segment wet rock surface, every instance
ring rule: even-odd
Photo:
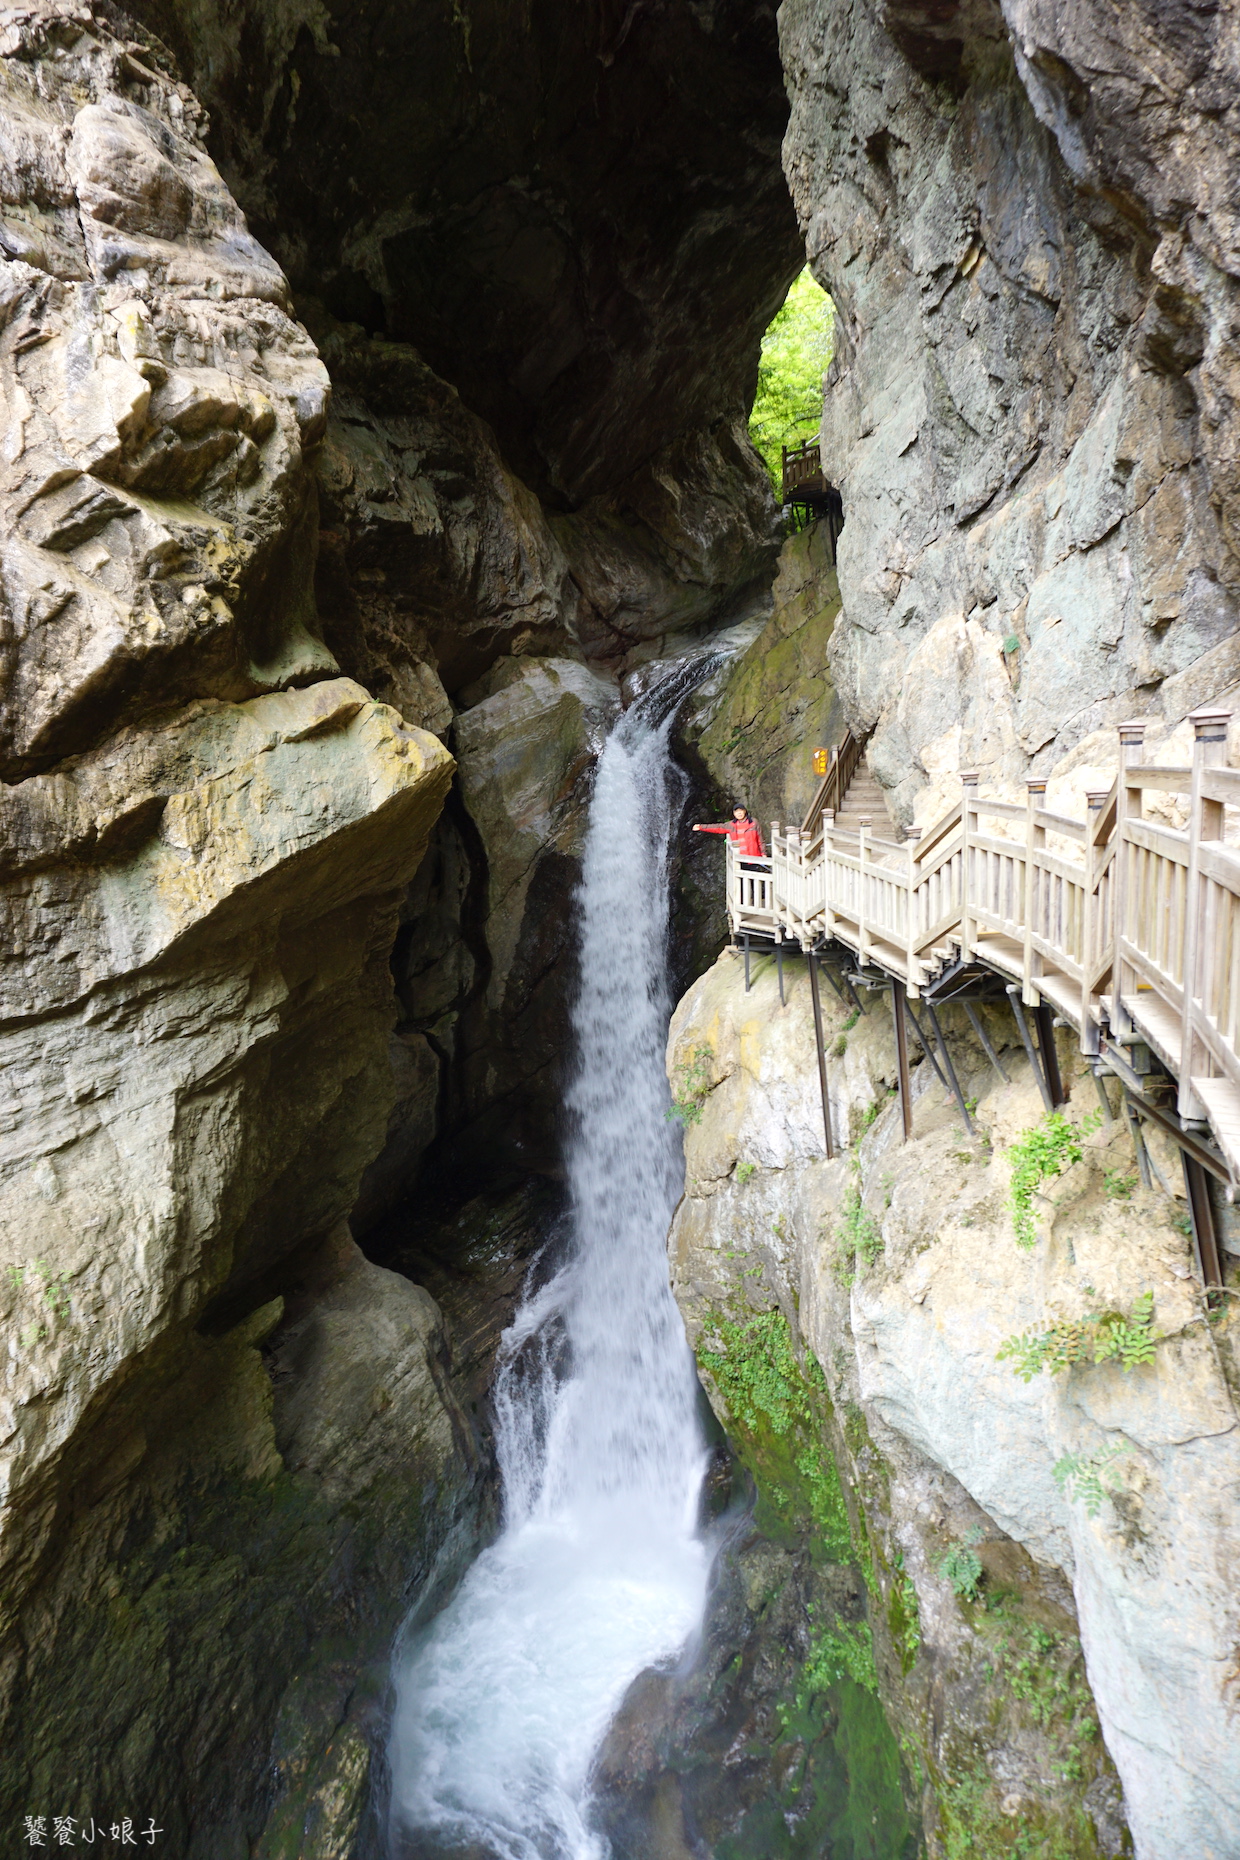
[[[904,1860],[918,1849],[901,1793],[898,1755],[875,1698],[845,1676],[808,1695],[803,1679],[817,1621],[853,1623],[864,1617],[864,1583],[855,1568],[823,1561],[815,1546],[786,1525],[778,1542],[757,1528],[744,1500],[717,1528],[722,1537],[705,1623],[676,1673],[647,1672],[634,1683],[601,1748],[593,1776],[595,1819],[619,1860],[806,1860],[826,1854]]]

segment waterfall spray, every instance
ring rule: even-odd
[[[567,1261],[551,1280],[529,1296],[503,1340],[496,1396],[498,1447],[505,1505],[503,1534],[475,1563],[452,1602],[414,1642],[401,1666],[391,1749],[394,1852],[494,1855],[494,1860],[606,1860],[608,1845],[590,1825],[590,1762],[631,1681],[645,1668],[676,1657],[702,1617],[709,1561],[694,1525],[704,1462],[692,1362],[667,1279],[665,1240],[683,1169],[662,1065],[668,1017],[668,843],[683,794],[667,744],[677,703],[706,667],[680,668],[625,713],[602,751],[590,810],[578,903],[581,979],[573,1015],[577,1065],[568,1100],[573,1127],[567,1155],[574,1241]]]

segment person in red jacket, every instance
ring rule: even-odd
[[[731,822],[719,824],[695,824],[692,830],[724,835],[731,839],[738,854],[744,857],[764,857],[763,842],[759,827],[744,805],[737,803],[733,809],[733,818]]]

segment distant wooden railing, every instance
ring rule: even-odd
[[[802,838],[812,837],[825,818],[832,816],[840,809],[843,799],[859,765],[867,738],[857,738],[848,730],[841,744],[830,749],[827,772],[821,781],[801,825]]]
[[[898,845],[869,831],[843,832],[833,822],[863,747],[850,736],[835,757],[800,830],[772,828],[770,858],[746,861],[728,844],[726,879],[733,935],[795,942],[808,950],[834,940],[903,984],[913,999],[950,963],[980,963],[1018,986],[1025,1005],[1047,1002],[1078,1030],[1082,1051],[1097,1057],[1103,1040],[1146,1043],[1177,1080],[1179,1118],[1212,1126],[1235,1186],[1240,1186],[1240,851],[1223,844],[1224,808],[1240,805],[1240,771],[1223,767],[1228,712],[1194,712],[1195,748],[1192,768],[1158,768],[1140,761],[1145,723],[1120,726],[1120,775],[1109,793],[1089,793],[1084,821],[1046,809],[1044,779],[1030,780],[1024,805],[979,796],[976,774],[962,776],[962,800],[929,830]],[[1179,830],[1144,813],[1146,792],[1181,794],[1189,800],[1189,825]]]

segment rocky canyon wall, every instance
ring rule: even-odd
[[[1234,1853],[1235,1491],[1240,1390],[1234,1305],[1210,1314],[1195,1279],[1182,1197],[1140,1187],[1129,1137],[1120,1119],[1101,1121],[1087,1079],[1074,1086],[1075,1159],[1044,1179],[1035,1201],[1037,1248],[1019,1248],[1008,1209],[1016,1140],[1043,1119],[1040,1100],[1008,1010],[983,1010],[1009,1082],[1000,1082],[960,1010],[940,1010],[977,1131],[967,1135],[953,1101],[924,1060],[913,1068],[914,1134],[903,1144],[889,1003],[881,992],[848,1013],[823,984],[837,1160],[825,1158],[807,974],[801,960],[787,959],[784,1006],[771,956],[759,958],[748,995],[740,958],[727,951],[678,1006],[668,1052],[673,1091],[697,1106],[686,1130],[686,1192],[669,1242],[674,1285],[721,1419],[745,1442],[762,1407],[762,1384],[743,1381],[748,1326],[768,1337],[772,1309],[825,1380],[819,1451],[843,1477],[883,1698],[898,1733],[932,1855],[1021,1851],[1089,1856],[1130,1852],[1156,1860]],[[1022,1379],[1000,1354],[1006,1339],[1102,1308],[1129,1313],[1144,1294],[1153,1293],[1154,1360],[1127,1370],[1115,1361]],[[1054,1473],[1067,1455],[1103,1479],[1098,1498]],[[1179,1186],[1170,1148],[1153,1158],[1164,1180]]]
[[[832,671],[852,726],[875,731],[870,761],[906,820],[935,811],[961,767],[999,784],[1114,759],[1107,726],[1134,714],[1168,727],[1240,681],[1236,642],[1235,332],[1240,283],[1235,25],[1226,8],[1137,4],[1120,9],[989,0],[784,0],[779,24],[792,108],[784,160],[815,273],[836,299],[837,345],[823,419],[826,474],[843,489],[847,523],[840,549],[841,622],[832,641]]]

